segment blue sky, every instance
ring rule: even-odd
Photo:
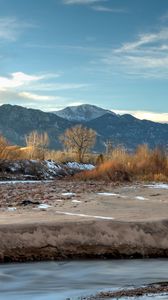
[[[16,104],[48,111],[60,109],[72,105],[87,103],[96,105],[119,112],[130,112],[140,118],[148,118],[159,121],[168,121],[168,0],[162,0],[28,0],[0,0],[0,103]]]

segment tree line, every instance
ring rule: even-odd
[[[65,151],[75,153],[79,162],[83,162],[85,156],[95,144],[96,138],[96,132],[89,128],[85,127],[81,125],[77,125],[68,129],[58,138],[62,144]],[[41,133],[36,130],[31,132],[25,136],[25,142],[30,159],[38,158],[42,160],[45,158],[45,153],[49,145],[50,141],[49,137],[47,132],[43,132]],[[5,157],[5,153],[7,153],[9,148],[9,143],[5,137],[0,133],[0,158]]]

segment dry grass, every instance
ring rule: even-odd
[[[55,150],[49,151],[48,149],[45,154],[45,159],[50,160],[48,159],[62,163],[70,162],[71,161],[75,161],[79,162],[78,159],[78,155],[75,153],[71,151],[53,151]],[[97,154],[87,153],[86,153],[84,158],[83,163],[91,163],[95,165],[98,156]]]
[[[146,145],[143,145],[138,147],[137,151],[133,154],[128,154],[125,150],[121,148],[115,149],[107,159],[105,162],[97,166],[95,170],[82,172],[75,177],[85,180],[100,180],[123,181],[138,180],[151,181],[155,181],[168,182],[168,157],[165,152],[161,149],[157,148],[151,151]]]
[[[153,150],[149,149],[147,145],[140,145],[137,149],[135,153],[129,154],[126,150],[122,148],[118,148],[114,149],[110,155],[98,155],[93,153],[89,153],[85,155],[84,163],[91,163],[98,166],[94,170],[90,171],[86,171],[76,175],[76,178],[84,180],[99,180],[122,181],[138,180],[149,181],[153,181],[168,182],[168,156],[166,152],[159,148]],[[6,159],[10,160],[23,159],[36,159],[41,160],[46,159],[55,161],[59,163],[65,163],[71,161],[77,161],[77,157],[75,153],[71,152],[56,151],[52,151],[46,150],[41,157],[41,151],[34,151],[32,157],[32,152],[30,147],[26,147],[22,148],[18,146],[10,146],[6,141],[2,139],[0,150],[0,160]]]
[[[94,169],[90,171],[85,171],[75,175],[75,178],[83,180],[101,180],[117,182],[130,181],[131,179],[131,175],[126,169],[124,165],[119,162],[111,160],[112,161],[107,161],[98,166]]]

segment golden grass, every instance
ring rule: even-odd
[[[94,170],[90,171],[85,171],[78,174],[75,178],[83,180],[99,180],[122,181],[138,180],[149,181],[153,181],[168,182],[168,156],[166,152],[159,148],[153,149],[154,150],[149,149],[147,145],[140,145],[137,149],[135,153],[131,154],[122,148],[117,148],[112,151],[110,155],[101,154],[101,155],[90,153],[86,154],[85,157],[84,163],[91,163],[98,166]],[[45,155],[41,158],[41,154],[40,151],[34,151],[32,156],[32,152],[30,148],[26,147],[22,148],[18,146],[9,146],[8,144],[0,148],[0,159],[7,159],[11,160],[22,159],[30,159],[30,154],[32,159],[50,159],[59,163],[65,163],[71,161],[77,161],[76,153],[71,152],[56,151],[46,150],[43,154]]]
[[[168,158],[165,152],[158,148],[151,150],[145,145],[143,145],[138,147],[137,151],[133,154],[129,154],[123,149],[119,148],[114,150],[104,163],[97,166],[94,170],[90,171],[86,171],[76,175],[76,178],[79,178],[83,180],[100,180],[123,181],[137,180],[150,181],[155,181],[168,182]]]

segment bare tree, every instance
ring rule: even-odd
[[[111,153],[113,149],[112,141],[109,139],[107,139],[105,143],[106,151],[106,153],[107,155],[111,154]]]
[[[8,150],[7,152],[7,146],[8,148],[9,144],[6,138],[1,134],[0,135],[0,157],[1,159],[6,158],[7,154]]]
[[[96,133],[94,130],[84,127],[81,125],[75,125],[77,126],[67,129],[65,132],[60,138],[61,141],[66,149],[66,150],[75,152],[77,154],[79,162],[83,162],[84,157],[87,152],[94,146],[96,139]]]
[[[47,132],[41,133],[36,132],[38,131],[32,131],[31,133],[26,136],[25,137],[26,145],[29,149],[30,156],[31,160],[33,158],[37,158],[44,159],[46,149],[47,149],[49,142],[49,138]]]

